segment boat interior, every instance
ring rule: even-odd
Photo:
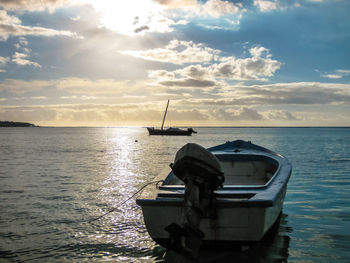
[[[278,162],[275,160],[266,156],[242,156],[238,155],[232,156],[226,154],[224,155],[216,155],[220,162],[225,177],[224,186],[233,186],[237,185],[242,186],[263,186],[267,184],[271,179],[274,175],[278,169]],[[184,183],[172,173],[165,181],[163,185],[183,185]]]

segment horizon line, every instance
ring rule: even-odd
[[[191,126],[191,128],[350,128],[350,126]],[[38,125],[34,127],[23,127],[26,128],[140,128],[155,127],[153,126],[148,126],[128,125],[130,126],[125,125],[117,126],[119,125],[113,126],[42,126]],[[178,128],[188,128],[188,126],[175,126]],[[20,127],[0,127],[1,128],[22,128]]]

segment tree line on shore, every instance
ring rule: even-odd
[[[39,127],[34,124],[25,122],[21,122],[5,121],[0,121],[0,127]]]

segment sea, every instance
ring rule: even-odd
[[[236,128],[204,127],[195,129],[198,133],[191,136],[170,137],[166,136],[149,136],[146,129],[141,127],[79,128],[30,127],[26,128],[0,128],[0,262],[178,262],[178,255],[161,247],[152,241],[145,227],[141,209],[135,202],[139,190],[174,160],[175,152],[186,143],[193,142],[208,147],[239,139],[249,141],[279,153],[288,158],[293,167],[278,231],[270,238],[249,246],[202,249],[196,262],[318,262],[350,262],[350,128],[325,127],[319,128]]]

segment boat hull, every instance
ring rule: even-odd
[[[149,135],[153,135],[174,136],[191,136],[193,132],[193,130],[192,129],[184,130],[177,129],[175,130],[169,130],[150,128],[148,127],[147,129],[149,133]]]
[[[203,243],[222,242],[234,242],[247,243],[259,241],[270,229],[278,219],[281,212],[284,199],[286,192],[286,186],[281,190],[280,197],[276,201],[275,205],[267,207],[261,206],[255,206],[233,203],[231,205],[226,202],[222,203],[218,200],[216,213],[217,213],[216,219],[204,218],[200,224],[200,229],[204,234]],[[154,241],[164,246],[168,243],[169,233],[164,229],[173,222],[181,225],[182,221],[183,207],[181,203],[176,204],[158,202],[153,204],[151,203],[142,205],[142,210],[147,231]]]

